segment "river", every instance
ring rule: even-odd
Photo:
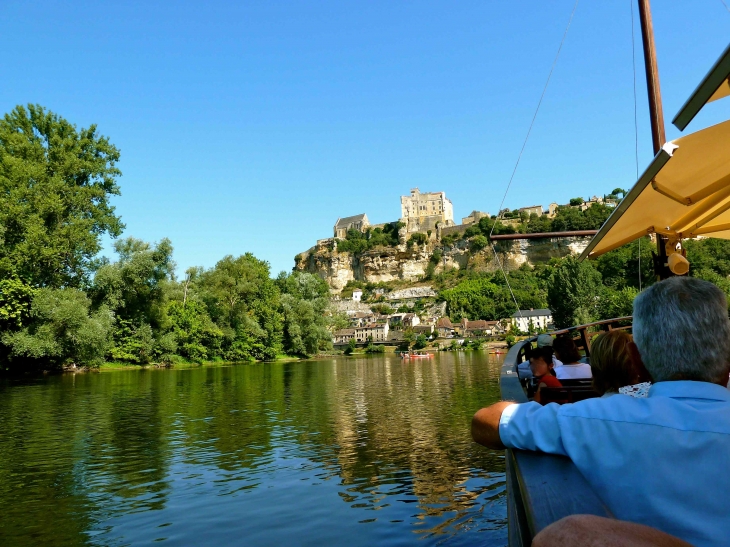
[[[0,384],[0,546],[136,546],[157,544],[172,546],[296,546],[507,545],[503,452],[484,449],[470,440],[469,421],[476,409],[499,399],[499,357],[481,352],[448,353],[410,363],[388,356],[162,370],[138,370],[52,376]]]

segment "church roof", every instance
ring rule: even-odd
[[[354,223],[360,222],[366,218],[366,214],[360,214],[358,215],[341,218],[338,220],[335,227],[338,228],[346,228],[350,225]]]

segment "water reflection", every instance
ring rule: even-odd
[[[498,363],[482,352],[444,355],[411,364],[387,357],[160,371],[140,371],[53,377],[28,383],[0,384],[0,545],[140,545],[162,540],[167,545],[341,545],[471,544],[502,545],[506,543],[503,453],[486,451],[469,440],[468,424],[475,409],[498,399]]]

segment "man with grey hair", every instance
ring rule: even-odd
[[[645,400],[619,395],[563,405],[501,402],[478,411],[473,418],[472,435],[477,442],[491,448],[515,448],[569,456],[597,494],[616,518],[652,527],[698,546],[725,545],[730,537],[730,526],[726,498],[730,489],[730,392],[727,387],[730,370],[730,324],[725,294],[711,283],[694,278],[674,277],[651,286],[634,300],[634,350],[655,382]]]

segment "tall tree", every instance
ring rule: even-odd
[[[569,256],[564,259],[553,271],[548,280],[547,287],[547,298],[556,327],[561,328],[586,323],[594,320],[598,313],[596,308],[598,303],[602,285],[600,273],[587,261],[581,262],[575,257]]]
[[[120,156],[118,149],[98,133],[95,125],[79,129],[61,117],[38,105],[18,106],[0,120],[0,278],[15,275],[35,287],[82,287],[88,279],[92,261],[101,248],[100,241],[102,234],[118,237],[124,227],[110,202],[110,197],[121,193],[115,180],[122,174],[116,166]]]

